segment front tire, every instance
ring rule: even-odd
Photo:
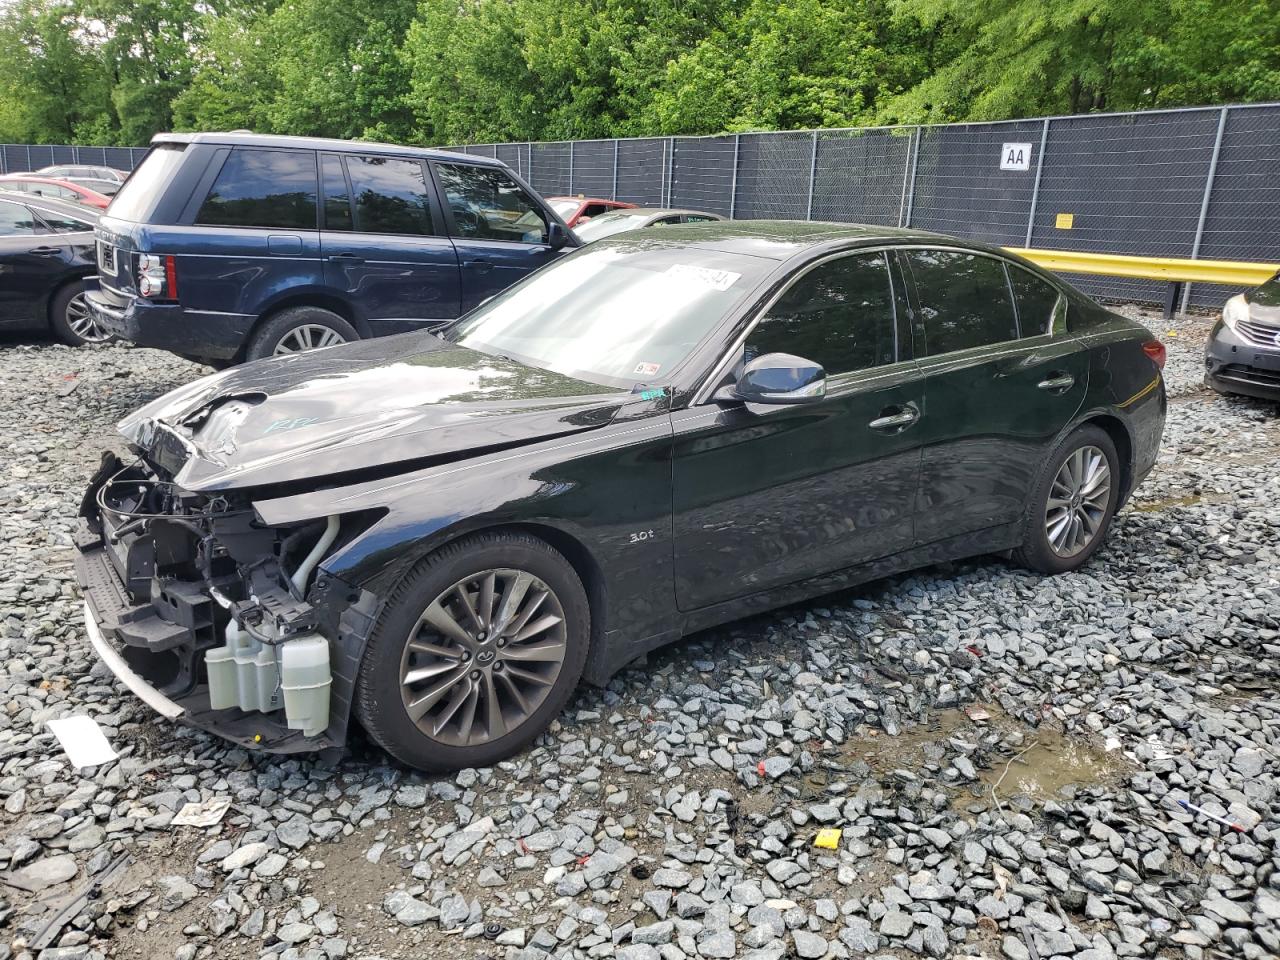
[[[285,309],[271,317],[258,328],[250,339],[246,352],[246,360],[255,360],[270,356],[292,353],[354,341],[361,338],[355,328],[339,315],[323,308],[311,306],[300,306]]]
[[[59,340],[71,346],[80,346],[90,343],[102,343],[111,340],[111,335],[100,328],[88,307],[83,282],[76,281],[67,284],[57,291],[50,302],[50,323],[52,330]]]
[[[1022,565],[1041,573],[1054,574],[1072,571],[1082,566],[1104,542],[1121,494],[1119,461],[1114,442],[1101,427],[1087,424],[1069,434],[1051,454],[1033,493],[1025,520],[1023,541],[1013,558]]]
[[[394,590],[371,632],[355,689],[355,711],[369,736],[395,758],[413,768],[434,773],[494,764],[520,751],[548,727],[561,710],[581,676],[590,640],[590,611],[586,593],[572,566],[547,543],[524,533],[484,533],[450,544],[420,562]]]

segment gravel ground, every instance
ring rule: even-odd
[[[1204,319],[1150,322],[1169,344],[1170,417],[1160,465],[1117,520],[1109,543],[1081,573],[1047,580],[993,559],[940,566],[705,633],[628,668],[604,691],[584,689],[537,748],[507,764],[429,781],[357,743],[341,761],[260,758],[154,716],[95,665],[81,622],[68,545],[82,486],[123,413],[203,371],[168,355],[116,346],[75,351],[46,343],[0,342],[0,621],[0,958],[342,958],[468,956],[529,960],[553,956],[663,960],[699,957],[1004,956],[1014,960],[1280,956],[1280,556],[1280,421],[1274,404],[1218,398],[1199,385]],[[73,771],[45,721],[77,713],[95,717],[121,756],[105,766]],[[217,826],[174,826],[185,803],[230,802]],[[1182,810],[1183,799],[1240,825],[1238,832]],[[102,892],[70,902],[98,874]],[[820,829],[842,831],[819,847]]]

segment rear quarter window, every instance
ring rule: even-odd
[[[1015,264],[1008,264],[1009,279],[1014,293],[1022,336],[1027,337],[1051,333],[1062,296],[1053,285]]]
[[[197,213],[195,222],[203,225],[257,227],[308,230],[317,230],[317,185],[316,156],[313,151],[234,148],[228,156]]]

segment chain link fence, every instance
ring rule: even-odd
[[[1007,246],[1139,255],[1280,262],[1280,104],[1267,104],[1057,117],[985,123],[634,139],[467,145],[447,149],[501,159],[546,196],[584,194],[649,206],[677,206],[709,211],[737,219],[804,219],[906,226]],[[59,164],[103,165],[131,170],[146,148],[71,146],[0,145],[0,174]],[[1101,299],[1161,303],[1163,282],[1075,275],[1071,279],[1086,292]],[[1214,307],[1234,291],[1201,283],[1184,287],[1183,306]]]
[[[872,223],[911,227],[1007,246],[1170,257],[1280,262],[1280,104],[1267,104],[1057,117],[987,123],[547,143],[455,146],[447,149],[502,158],[545,195],[584,194],[652,206],[691,207],[739,219],[782,218]],[[1076,285],[1099,299],[1161,303],[1167,286],[1159,281],[1072,275]],[[1218,307],[1233,290],[1202,284],[1184,287],[1183,306]]]
[[[70,145],[46,145],[0,144],[0,175],[21,172],[28,172],[55,165],[73,165],[104,166],[127,171],[132,169],[141,160],[147,149],[143,147],[105,147]]]

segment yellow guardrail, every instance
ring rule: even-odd
[[[1008,250],[1052,271],[1168,281],[1173,283],[1196,282],[1220,284],[1232,286],[1256,286],[1270,279],[1280,268],[1280,264],[1272,264],[1217,260],[1201,260],[1104,254],[1082,252],[1008,247]]]

